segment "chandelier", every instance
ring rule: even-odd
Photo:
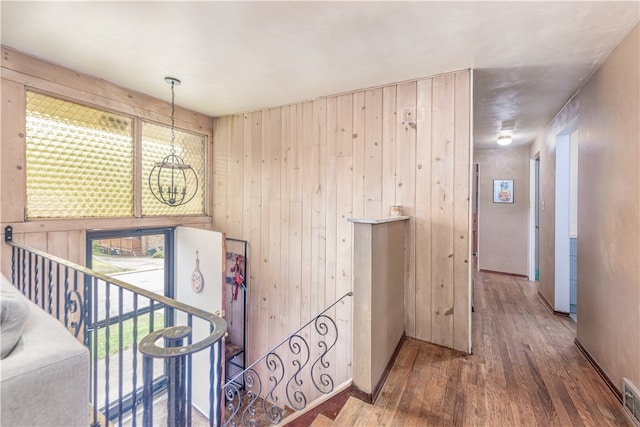
[[[175,102],[174,87],[182,82],[178,79],[171,77],[165,77],[165,81],[171,85],[171,148],[169,154],[163,158],[161,162],[156,162],[149,175],[149,188],[155,198],[163,204],[174,207],[186,204],[194,198],[198,189],[198,178],[196,173],[190,165],[185,163],[181,156],[176,154],[175,145]],[[195,183],[189,189],[188,182],[192,176]]]

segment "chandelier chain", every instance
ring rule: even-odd
[[[170,154],[166,156],[152,168],[148,178],[149,188],[153,196],[161,203],[174,207],[184,205],[188,203],[197,195],[198,189],[198,176],[194,169],[188,164],[176,153],[175,146],[175,86],[180,84],[180,80],[172,77],[165,77],[165,82],[171,83],[171,123]]]
[[[175,154],[175,149],[174,145],[175,141],[175,94],[174,89],[175,83],[173,80],[171,83],[171,142],[170,140],[171,146],[171,154]]]

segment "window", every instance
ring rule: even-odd
[[[168,126],[151,123],[27,90],[26,133],[26,219],[57,218],[114,218],[135,216],[135,200],[140,197],[142,207],[141,216],[204,214],[205,210],[204,198],[205,152],[206,136],[175,129],[175,152],[192,166],[198,177],[198,190],[195,197],[187,204],[176,207],[167,206],[156,200],[150,192],[148,182],[148,175],[153,165],[169,153],[171,130]],[[140,144],[142,176],[137,187],[135,176],[136,152]],[[136,142],[134,128],[141,126],[142,141]],[[195,180],[189,184],[195,186]]]
[[[199,182],[195,183],[195,179],[188,179],[187,186],[191,188],[198,185],[197,191],[192,201],[180,206],[169,206],[158,202],[149,189],[148,177],[155,163],[161,161],[170,151],[171,128],[169,127],[143,122],[142,127],[142,211],[143,215],[155,216],[160,215],[179,215],[204,213],[204,180],[205,154],[204,150],[205,144],[205,136],[175,130],[175,144],[176,155],[180,156],[186,164],[190,165],[197,174]],[[194,178],[188,174],[187,178]]]
[[[132,119],[37,93],[27,91],[26,138],[26,164],[27,218],[127,217],[133,215],[133,195],[134,191],[133,168],[134,151]]]

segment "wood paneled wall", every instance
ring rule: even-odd
[[[248,351],[250,360],[262,354],[338,298],[352,289],[353,225],[346,219],[387,216],[390,205],[402,205],[411,219],[407,227],[407,265],[404,287],[406,335],[464,351],[470,351],[470,202],[470,106],[471,100],[470,71],[463,71],[318,99],[302,103],[214,119],[214,228],[249,242]],[[351,304],[339,304],[337,311],[338,325],[350,334]],[[339,356],[342,368],[350,370],[351,352],[349,348]],[[385,322],[385,313],[376,313],[373,322]]]
[[[143,118],[168,123],[170,106],[165,102],[44,62],[3,46],[2,53],[2,120],[0,152],[0,224],[14,226],[16,240],[83,264],[86,230],[183,225],[215,229],[249,242],[248,279],[248,337],[250,358],[259,356],[352,288],[353,225],[346,218],[386,216],[391,205],[402,205],[411,219],[407,227],[407,265],[404,288],[406,334],[413,337],[469,352],[470,314],[469,226],[470,216],[470,74],[468,70],[216,119],[178,108],[177,125],[213,134],[213,150],[209,150],[209,196],[211,216],[154,218],[24,221],[24,91],[27,87]],[[340,341],[350,342],[352,304],[348,302],[337,306],[336,315],[341,331]],[[338,375],[350,373],[351,348],[347,344],[338,357]],[[1,245],[2,271],[9,272],[6,245]],[[377,313],[374,322],[384,322],[385,313]]]

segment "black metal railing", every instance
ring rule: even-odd
[[[339,340],[338,326],[334,319],[337,305],[345,303],[345,299],[352,296],[352,291],[343,296],[244,370],[228,380],[223,389],[225,403],[224,426],[253,426],[274,425],[279,423],[287,416],[294,412],[303,410],[310,403],[318,398],[332,393],[336,386],[351,379],[349,371],[342,374],[342,379],[336,370],[336,351]],[[351,342],[342,342],[346,345],[351,346]]]
[[[13,242],[11,227],[5,227],[5,240],[12,248],[11,281],[20,291],[41,308],[62,322],[90,351],[90,426],[100,426],[104,421],[119,425],[159,425],[190,426],[194,418],[199,416],[197,424],[220,425],[222,421],[221,407],[222,397],[221,347],[227,324],[222,318],[167,297],[129,284],[35,249],[31,249]],[[207,374],[209,378],[207,390],[194,390],[192,378],[194,357],[208,364]],[[201,395],[198,413],[192,409],[196,395]],[[194,325],[209,332],[195,336]]]

